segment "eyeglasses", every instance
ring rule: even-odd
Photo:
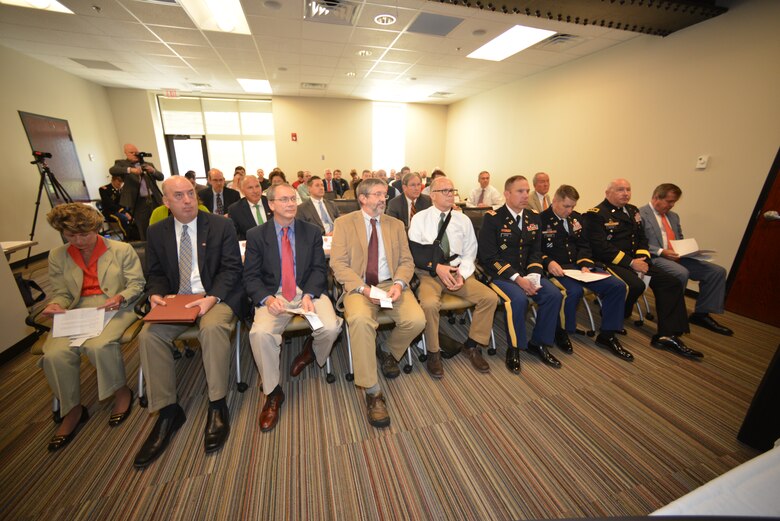
[[[432,192],[442,193],[443,195],[447,196],[459,194],[457,189],[440,189],[438,190],[432,190]]]
[[[387,198],[387,192],[378,191],[376,192],[371,192],[365,195],[367,195],[374,196],[378,198]]]
[[[278,202],[284,204],[290,203],[293,202],[297,202],[297,198],[295,197],[278,197],[280,198],[271,199],[271,201]]]

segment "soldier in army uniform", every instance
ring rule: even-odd
[[[485,214],[479,237],[478,257],[483,267],[493,278],[490,286],[505,302],[510,345],[507,350],[506,363],[508,370],[517,373],[520,369],[519,350],[524,349],[537,353],[544,363],[557,368],[562,365],[545,347],[553,344],[562,298],[560,291],[548,280],[542,276],[543,272],[539,226],[539,215],[527,207],[530,188],[525,176],[516,175],[506,180],[504,194],[506,203],[496,210],[488,210]],[[531,341],[527,341],[525,318],[529,296],[538,304],[537,320]]]
[[[596,338],[596,344],[609,350],[622,359],[632,361],[634,356],[624,348],[614,334],[623,329],[624,304],[626,297],[626,286],[618,277],[609,276],[604,279],[586,283],[578,281],[564,274],[564,269],[572,269],[584,272],[599,271],[591,257],[589,244],[585,237],[580,214],[573,210],[580,196],[576,189],[569,185],[562,185],[554,194],[551,206],[540,214],[542,242],[542,264],[551,277],[551,281],[561,289],[563,294],[563,321],[566,331],[557,330],[556,335],[556,342],[559,346],[563,343],[557,339],[562,335],[576,331],[576,311],[583,294],[583,288],[587,288],[600,296],[602,307],[602,321],[600,333]]]
[[[686,346],[679,336],[690,331],[684,299],[684,289],[679,280],[652,265],[647,241],[638,208],[630,204],[631,186],[626,179],[616,179],[609,184],[604,201],[584,214],[586,233],[595,259],[605,263],[608,270],[623,280],[629,286],[625,307],[625,317],[630,316],[634,305],[645,289],[645,284],[640,276],[650,276],[649,284],[655,295],[658,320],[657,334],[652,337],[651,346],[669,350],[690,358],[702,358],[703,354]]]
[[[99,192],[101,200],[101,210],[107,222],[116,222],[119,226],[125,239],[130,239],[129,234],[133,229],[129,226],[132,222],[132,217],[129,211],[120,205],[120,200],[123,183],[122,175],[111,175],[111,182],[106,185],[99,187]]]

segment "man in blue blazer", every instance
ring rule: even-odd
[[[669,240],[682,240],[683,235],[678,214],[671,211],[682,194],[682,190],[674,184],[664,183],[655,188],[650,203],[639,210],[653,260],[653,265],[674,276],[687,288],[688,278],[699,282],[699,295],[696,301],[695,311],[689,318],[689,322],[727,336],[734,335],[732,330],[719,324],[709,313],[722,314],[724,310],[726,271],[723,267],[709,262],[687,257],[680,257],[669,244]]]
[[[227,219],[197,210],[198,201],[191,183],[182,176],[174,176],[163,182],[164,202],[173,215],[149,227],[146,252],[147,266],[147,291],[152,308],[166,305],[163,296],[173,294],[200,294],[204,295],[187,306],[199,308],[197,322],[210,403],[204,441],[205,452],[210,453],[221,448],[229,433],[229,420],[226,400],[229,379],[231,322],[234,315],[242,316],[242,305],[245,299],[241,282],[242,267],[238,243],[233,224]],[[147,323],[139,335],[139,348],[142,365],[146,378],[150,412],[160,411],[157,422],[136,457],[134,464],[136,468],[145,468],[164,451],[173,435],[187,418],[177,400],[175,368],[170,351],[171,342],[188,328],[189,324]]]
[[[249,175],[244,178],[242,185],[244,191],[245,197],[233,204],[228,208],[228,216],[234,223],[237,235],[239,240],[245,240],[248,231],[253,228],[271,220],[273,216],[267,198],[264,194],[257,176]]]
[[[207,173],[209,187],[199,192],[198,195],[206,208],[213,214],[222,216],[226,215],[229,207],[240,200],[241,196],[239,192],[230,188],[225,188],[225,179],[223,173],[217,169],[210,169]]]
[[[303,352],[296,357],[290,371],[292,376],[296,376],[308,365],[316,359],[320,367],[324,364],[341,329],[342,319],[336,316],[333,306],[327,295],[327,269],[320,228],[296,218],[296,191],[288,184],[272,185],[267,195],[273,212],[273,219],[249,231],[244,266],[244,280],[248,294],[255,308],[253,325],[249,335],[253,355],[262,375],[263,388],[267,397],[259,418],[260,429],[265,432],[272,430],[276,425],[285,396],[280,385],[280,357],[282,334],[293,316],[287,309],[301,308],[308,313],[315,313],[323,325],[315,329],[305,343]]]

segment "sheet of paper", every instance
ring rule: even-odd
[[[682,257],[693,257],[697,258],[704,257],[709,257],[716,252],[713,250],[701,250],[695,238],[690,238],[686,239],[669,241],[671,246],[675,252]]]
[[[564,269],[564,274],[568,277],[586,283],[601,280],[610,276],[610,274],[606,273],[587,272],[583,272],[579,270],[569,269]]]
[[[535,288],[540,288],[541,286],[541,275],[537,273],[531,273],[533,274],[526,275],[524,278],[528,280],[532,283]]]
[[[72,309],[64,313],[54,315],[53,320],[53,329],[52,336],[56,338],[59,337],[82,336],[88,335],[95,336],[101,333],[104,323],[105,313],[104,309],[91,308]]]
[[[313,331],[315,331],[323,327],[324,327],[322,322],[319,318],[316,313],[312,312],[307,312],[302,308],[291,308],[287,309],[287,312],[300,315],[306,319]]]
[[[331,249],[332,243],[332,236],[322,236],[323,244],[323,250],[327,253],[329,253]]]
[[[382,308],[389,309],[393,309],[393,304],[391,299],[387,297],[387,292],[375,286],[371,286],[370,291],[370,298],[379,300],[380,306]]]

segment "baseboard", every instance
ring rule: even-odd
[[[37,332],[33,332],[0,354],[0,365],[4,364],[19,354],[29,349],[40,337],[41,333]]]

